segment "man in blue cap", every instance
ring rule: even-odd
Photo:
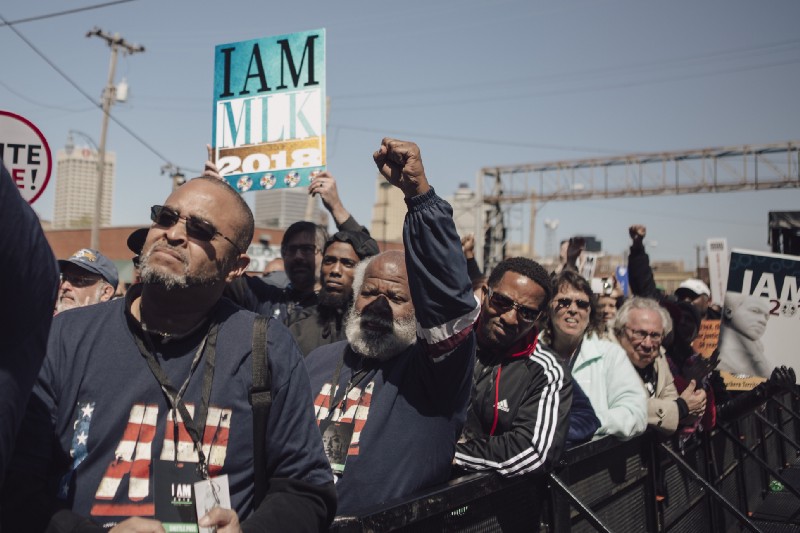
[[[77,251],[68,259],[58,261],[61,274],[60,283],[56,305],[56,314],[68,309],[87,306],[110,300],[115,294],[119,279],[118,272],[113,262],[96,250],[86,248]]]

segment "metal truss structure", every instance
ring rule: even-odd
[[[478,176],[478,189],[485,211],[482,246],[484,269],[488,272],[504,257],[512,236],[520,236],[516,243],[521,245],[527,217],[528,255],[533,255],[537,206],[546,202],[665,195],[672,195],[800,187],[800,140],[782,143],[634,154],[602,158],[593,158],[511,166],[482,168]]]

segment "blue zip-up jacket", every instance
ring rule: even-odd
[[[456,443],[465,420],[471,386],[475,347],[473,326],[480,310],[472,290],[450,206],[432,190],[406,201],[408,206],[404,229],[405,256],[410,288],[417,321],[417,341],[403,352],[387,361],[367,360],[353,351],[345,341],[321,347],[311,352],[306,359],[311,381],[318,421],[329,419],[354,423],[354,433],[343,473],[336,483],[340,516],[357,514],[371,506],[408,495],[418,489],[445,482],[449,476]],[[346,387],[353,376],[362,368],[368,370],[348,395],[345,407],[329,416],[333,377],[340,362],[338,387]]]

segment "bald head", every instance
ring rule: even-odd
[[[200,183],[209,184],[218,189],[218,191],[232,200],[236,214],[234,232],[232,239],[240,250],[246,251],[251,243],[254,235],[254,218],[251,209],[243,197],[226,182],[219,179],[207,176],[201,176],[191,180],[187,184],[194,182]]]
[[[346,333],[353,349],[364,356],[385,359],[398,354],[416,340],[416,321],[409,286],[404,253],[399,251],[388,251],[363,261],[359,265],[353,285],[355,299],[346,320]]]

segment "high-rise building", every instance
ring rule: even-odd
[[[58,150],[56,160],[56,186],[53,225],[53,229],[70,229],[87,228],[91,226],[95,213],[98,171],[98,153],[87,146],[74,146],[69,142],[65,149]],[[116,157],[114,152],[105,151],[104,182],[100,214],[100,226],[110,226]]]
[[[292,224],[298,221],[305,220],[309,197],[307,188],[303,187],[298,189],[288,188],[254,192],[255,209],[254,214],[256,225],[269,228],[285,229]],[[328,221],[327,213],[322,210],[319,198],[314,198],[313,206],[310,220],[327,227]]]
[[[478,236],[482,228],[483,219],[482,212],[482,207],[478,202],[477,194],[469,187],[467,183],[461,183],[452,197],[445,198],[451,205],[453,209],[453,217],[455,225],[459,235],[463,236],[470,233]]]
[[[402,234],[405,215],[407,211],[403,192],[389,183],[382,175],[378,174],[376,185],[376,201],[373,207],[370,231],[372,237],[379,243],[394,242],[402,242]]]

